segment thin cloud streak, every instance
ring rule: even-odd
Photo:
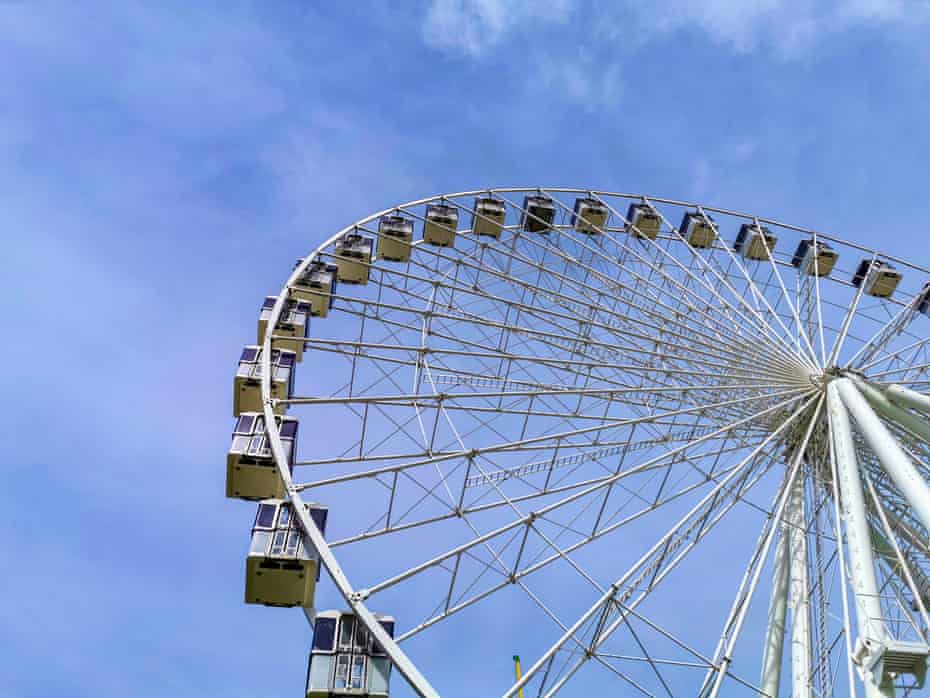
[[[784,58],[798,58],[816,47],[824,37],[866,27],[883,31],[893,31],[927,23],[930,19],[930,2],[897,0],[844,0],[837,2],[822,0],[758,0],[751,2],[736,0],[621,0],[615,3],[586,3],[579,0],[552,0],[536,3],[519,0],[434,0],[426,10],[421,34],[427,45],[444,52],[480,60],[522,34],[537,30],[541,33],[560,27],[573,18],[594,29],[586,48],[610,48],[610,42],[621,42],[628,46],[644,45],[650,38],[683,30],[697,30],[715,42],[741,54],[764,50]],[[571,64],[571,57],[560,56],[557,60]]]
[[[561,24],[566,21],[575,4],[574,0],[434,0],[427,11],[422,29],[424,39],[428,45],[449,52],[459,52],[473,58],[481,57],[504,42],[511,34],[531,32],[536,27]]]

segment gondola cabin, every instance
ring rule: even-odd
[[[713,246],[717,236],[712,216],[698,212],[685,212],[678,231],[693,248],[709,248]]]
[[[778,239],[768,228],[754,224],[746,223],[741,226],[734,244],[734,250],[740,254],[743,258],[757,261],[769,259],[770,253],[774,251]]]
[[[325,318],[332,306],[337,284],[338,269],[336,265],[326,263],[318,259],[314,259],[295,281],[290,285],[290,294],[292,298],[310,303],[310,312],[312,316]],[[299,265],[301,260],[297,260]]]
[[[351,612],[325,611],[317,614],[307,676],[306,698],[332,698],[344,696],[366,696],[372,698],[388,698],[391,663],[387,655],[378,645],[362,623]],[[393,617],[375,614],[376,619],[391,638],[394,633],[394,621]]]
[[[813,239],[807,240],[801,240],[791,259],[791,263],[798,271],[809,276],[829,276],[836,264],[839,254],[828,244],[820,240],[815,243]]]
[[[930,317],[930,283],[925,284],[918,298],[916,307],[919,312]]]
[[[547,233],[551,232],[555,217],[555,204],[550,197],[539,195],[535,196],[528,196],[524,198],[521,226],[526,232]]]
[[[830,275],[838,258],[838,253],[828,244],[819,240],[807,239],[800,242],[793,256],[792,263],[801,273],[811,276],[825,277]]]
[[[499,239],[505,222],[506,214],[506,208],[503,201],[490,197],[477,197],[474,203],[472,219],[472,232],[480,236],[487,236]]]
[[[862,287],[865,294],[875,297],[886,298],[893,294],[901,280],[902,276],[893,266],[883,261],[866,258],[861,261],[851,282],[857,287]]]
[[[632,203],[628,208],[626,217],[627,223],[625,232],[630,233],[639,238],[647,238],[654,241],[658,236],[661,226],[661,217],[655,209],[646,203]]]
[[[426,207],[425,219],[423,229],[423,239],[426,244],[442,247],[453,247],[458,226],[458,211],[452,206],[444,204],[431,204]]]
[[[285,489],[273,459],[263,414],[251,412],[240,415],[233,430],[231,446],[227,456],[226,497],[254,500],[284,497]],[[293,468],[298,428],[298,422],[294,417],[276,417],[281,443],[289,465]]]
[[[601,202],[592,198],[577,198],[574,204],[571,220],[571,224],[576,231],[587,234],[597,234],[603,230],[606,225],[609,213],[607,207]]]
[[[309,302],[288,298],[284,303],[273,333],[272,348],[293,351],[299,363],[302,359],[303,351],[308,328],[308,320],[311,313],[311,306]],[[263,345],[268,322],[277,297],[270,296],[265,299],[262,306],[258,323],[258,330],[257,343]]]
[[[380,259],[397,262],[405,262],[410,260],[414,230],[412,220],[399,215],[389,215],[382,218],[379,223],[377,251]]]
[[[293,513],[291,503],[278,499],[268,499],[259,503],[252,531],[251,542],[246,563],[246,578],[245,603],[287,607],[299,606],[313,608],[315,586],[319,576],[319,555],[303,532]],[[320,532],[325,533],[327,508],[317,505],[305,504],[310,515]]]
[[[246,346],[241,354],[234,382],[234,417],[247,412],[263,412],[261,388],[262,350],[261,346]],[[273,349],[270,357],[271,375],[271,397],[278,400],[288,399],[293,390],[296,356],[294,352]],[[281,415],[286,411],[287,405],[279,403],[274,406],[274,413]]]
[[[357,233],[347,233],[337,240],[334,246],[334,252],[338,274],[338,281],[355,284],[365,284],[369,281],[370,267],[372,256],[372,239]]]

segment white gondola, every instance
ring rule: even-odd
[[[479,197],[475,199],[472,220],[472,232],[478,235],[492,237],[499,239],[505,222],[506,214],[506,207],[503,201],[490,197]]]
[[[700,212],[685,212],[679,228],[680,233],[693,248],[711,248],[717,237],[713,218],[707,214],[703,214]]]
[[[575,230],[587,234],[599,234],[606,225],[609,213],[607,207],[601,202],[592,198],[577,198],[574,205],[571,223]]]
[[[930,317],[930,283],[926,283],[923,288],[918,299],[916,307],[919,312]]]
[[[285,495],[285,489],[272,456],[263,414],[253,412],[240,415],[233,432],[231,446],[227,456],[226,497],[254,500],[280,498]],[[282,446],[291,469],[294,461],[298,428],[298,420],[285,416],[277,418]]]
[[[317,614],[307,676],[306,698],[332,698],[344,696],[366,696],[370,698],[388,698],[391,661],[370,635],[364,625],[351,612],[325,611]],[[390,637],[394,636],[394,618],[376,614],[376,618]]]
[[[454,207],[442,204],[427,205],[423,231],[423,240],[428,244],[443,247],[453,247],[458,226],[458,212]]]
[[[264,410],[261,393],[261,364],[262,348],[258,346],[246,346],[241,354],[234,382],[234,416],[238,416],[246,412],[260,412]],[[271,360],[271,397],[279,400],[288,399],[292,393],[294,380],[294,366],[296,362],[296,355],[293,351],[272,350]],[[286,404],[279,403],[274,406],[274,413],[281,415],[286,411]]]
[[[853,285],[857,287],[862,286],[865,294],[875,297],[884,298],[890,297],[896,289],[902,278],[901,273],[895,270],[893,266],[886,262],[868,258],[862,260],[852,280]]]
[[[634,237],[647,238],[654,241],[658,236],[662,221],[661,217],[655,209],[646,203],[631,203],[628,209],[626,217],[627,221],[626,232],[634,235]]]
[[[767,259],[774,250],[777,243],[777,238],[768,228],[754,224],[746,223],[741,226],[734,244],[734,250],[746,259],[758,261]]]
[[[316,258],[311,262],[300,276],[290,287],[290,294],[292,298],[309,302],[311,315],[325,318],[332,306],[334,294],[336,290],[338,269],[336,265],[326,263]],[[299,264],[303,260],[297,260]]]
[[[289,298],[285,301],[273,334],[272,348],[293,351],[299,363],[302,359],[304,346],[308,328],[308,320],[311,313],[311,304],[307,301],[303,301]],[[268,296],[263,303],[258,323],[257,343],[263,345],[272,309],[276,301],[276,297]]]
[[[372,256],[372,239],[357,233],[347,233],[334,243],[334,251],[338,273],[338,280],[343,282],[357,284],[366,284],[369,279]]]
[[[521,226],[526,232],[549,233],[553,226],[556,208],[552,199],[546,196],[536,195],[538,196],[528,196],[524,198]]]
[[[838,259],[838,253],[827,243],[819,240],[815,242],[812,238],[800,241],[791,263],[805,275],[825,277],[830,275]]]
[[[414,229],[412,220],[399,215],[389,215],[383,217],[379,223],[379,232],[377,248],[378,257],[389,261],[400,262],[410,261]]]
[[[292,511],[290,503],[279,499],[268,499],[259,504],[252,531],[251,542],[246,562],[245,603],[289,607],[298,606],[312,608],[316,583],[319,577],[319,554],[304,535]],[[321,533],[325,532],[327,509],[319,505],[304,504]]]

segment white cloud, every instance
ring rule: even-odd
[[[757,140],[748,138],[733,142],[724,149],[725,154],[728,159],[735,163],[740,163],[745,162],[753,157],[757,152],[759,148],[759,144]]]
[[[582,50],[573,58],[544,55],[539,60],[539,71],[548,92],[559,95],[560,99],[578,104],[589,110],[614,104],[618,101],[622,87],[620,77],[620,65],[614,61],[606,63],[597,59],[590,52]]]
[[[535,26],[562,23],[567,19],[575,4],[574,0],[433,0],[428,10],[423,26],[423,35],[426,42],[433,47],[450,52],[459,52],[471,57],[479,57],[502,42],[510,33]]]
[[[839,6],[839,14],[849,19],[860,20],[903,20],[913,15],[926,17],[930,6],[926,1],[900,0],[845,0]]]
[[[584,4],[579,0],[431,0],[422,28],[423,36],[427,44],[444,51],[463,54],[473,58],[482,57],[517,33],[548,25],[564,24],[573,13],[587,16],[587,21],[594,20],[595,34],[602,44],[622,37],[627,44],[655,34],[666,34],[683,29],[698,29],[715,41],[739,52],[751,52],[765,47],[784,57],[797,56],[815,46],[819,38],[864,26],[901,26],[930,22],[930,0],[736,0],[624,0]]]
[[[795,56],[815,46],[819,38],[869,24],[888,25],[906,22],[923,22],[930,18],[930,3],[923,0],[908,3],[903,0],[843,0],[839,2],[822,0],[698,0],[627,0],[625,9],[632,10],[640,26],[662,33],[694,27],[704,32],[713,40],[740,52],[749,52],[764,47],[784,56]]]
[[[481,58],[517,34],[550,25],[565,24],[578,7],[580,0],[432,0],[423,23],[423,37],[427,44],[445,52],[459,53],[472,58]],[[536,53],[535,63],[540,81],[533,89],[540,87],[555,98],[577,104],[589,109],[610,105],[618,100],[621,88],[619,62],[599,59],[589,48],[583,48],[572,54],[563,52]]]
[[[706,157],[701,157],[692,164],[692,176],[691,189],[687,192],[689,196],[699,200],[706,199],[711,190],[713,179],[713,168]]]

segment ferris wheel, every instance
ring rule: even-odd
[[[514,608],[532,655],[516,678],[500,673],[500,696],[606,695],[680,696],[897,696],[923,688],[930,649],[930,270],[829,234],[720,208],[635,194],[560,188],[501,188],[442,195],[394,206],[341,229],[299,261],[281,290],[261,305],[257,344],[244,348],[234,382],[235,428],[227,462],[227,496],[258,502],[246,566],[246,602],[303,608],[313,628],[306,696],[388,696],[392,671],[395,695],[457,695],[454,684],[436,684],[429,645],[443,633],[476,627],[485,608]],[[475,641],[500,656],[514,654],[503,630],[474,633]],[[336,608],[317,608],[324,593]]]

